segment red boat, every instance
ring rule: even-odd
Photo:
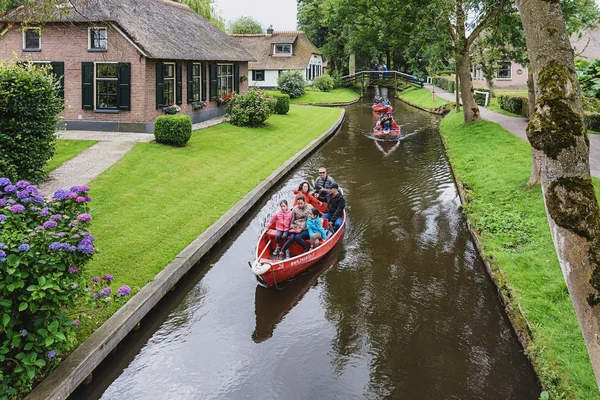
[[[379,103],[375,103],[377,104],[373,104],[372,109],[374,112],[379,113],[385,113],[392,112],[393,109],[391,105],[386,105]]]
[[[341,227],[327,240],[321,241],[321,245],[307,252],[296,242],[288,249],[293,256],[287,259],[280,260],[272,254],[277,246],[275,242],[276,230],[271,227],[263,233],[258,242],[256,250],[256,258],[252,266],[252,271],[260,282],[268,286],[272,286],[287,280],[304,272],[326,255],[337,243],[340,239],[343,233],[345,226],[345,219],[346,215],[344,210]],[[324,228],[328,229],[328,221],[323,219]]]
[[[373,131],[373,135],[376,137],[388,137],[390,136],[397,137],[399,136],[401,132],[401,128],[397,125],[391,129],[386,129],[375,127]]]

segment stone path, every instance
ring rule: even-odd
[[[505,129],[527,142],[526,130],[528,121],[527,118],[505,116],[505,115],[492,111],[483,107],[479,107],[481,117],[486,120],[497,123]],[[600,179],[600,135],[594,134],[589,135],[590,143],[590,165],[591,175]],[[450,93],[438,87],[435,87],[435,94],[446,100],[454,102],[455,98],[454,93]],[[424,87],[431,91],[433,87],[431,84],[425,84]]]
[[[141,133],[103,132],[97,131],[60,131],[57,135],[59,139],[80,140],[93,140],[100,141],[60,166],[50,173],[49,180],[40,186],[40,190],[47,195],[51,195],[60,188],[67,189],[76,185],[86,185],[126,154],[138,142],[150,142],[154,140],[154,134]],[[220,117],[192,125],[193,131],[222,123],[224,118]]]

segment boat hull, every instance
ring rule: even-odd
[[[377,113],[385,113],[392,112],[393,109],[391,105],[385,105],[377,104],[379,105],[374,105],[372,106],[372,110]]]

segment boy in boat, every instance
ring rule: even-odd
[[[330,230],[335,233],[342,225],[342,218],[345,206],[345,199],[339,191],[339,186],[335,182],[330,188],[330,195],[326,212],[323,216],[323,218],[329,221]]]
[[[327,237],[327,233],[323,227],[322,223],[322,219],[318,210],[313,208],[310,213],[306,223],[310,239],[312,249],[320,245],[319,239],[325,240]]]
[[[325,168],[321,167],[319,170],[319,176],[316,180],[314,186],[314,191],[313,195],[318,198],[319,201],[326,203],[328,200],[328,189],[334,184],[336,184],[335,180],[332,177],[328,176]]]

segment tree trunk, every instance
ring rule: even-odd
[[[455,42],[456,55],[457,71],[460,83],[461,98],[463,107],[464,123],[477,122],[481,121],[478,107],[475,101],[473,85],[470,73],[471,69],[468,40],[465,36],[465,14],[462,5],[462,0],[458,0],[456,11],[457,21],[456,44]]]
[[[596,377],[596,382],[600,385],[600,296],[600,211],[590,177],[589,160],[589,142],[582,116],[582,107],[578,81],[574,64],[574,55],[559,1],[537,0],[516,0],[524,27],[534,83],[536,101],[534,114],[530,118],[527,134],[539,165],[542,190],[547,214],[554,244],[565,280],[575,309]]]
[[[456,66],[455,71],[455,107],[457,112],[460,111],[460,104],[461,104],[460,100],[459,79],[458,73],[458,69]]]
[[[530,119],[532,117],[535,111],[535,94],[533,76],[532,72],[531,67],[529,67],[528,78],[527,82],[528,90],[528,107]],[[528,187],[531,187],[540,183],[540,172],[538,162],[539,154],[536,158],[536,152],[532,150],[532,170],[531,175],[527,184]]]

